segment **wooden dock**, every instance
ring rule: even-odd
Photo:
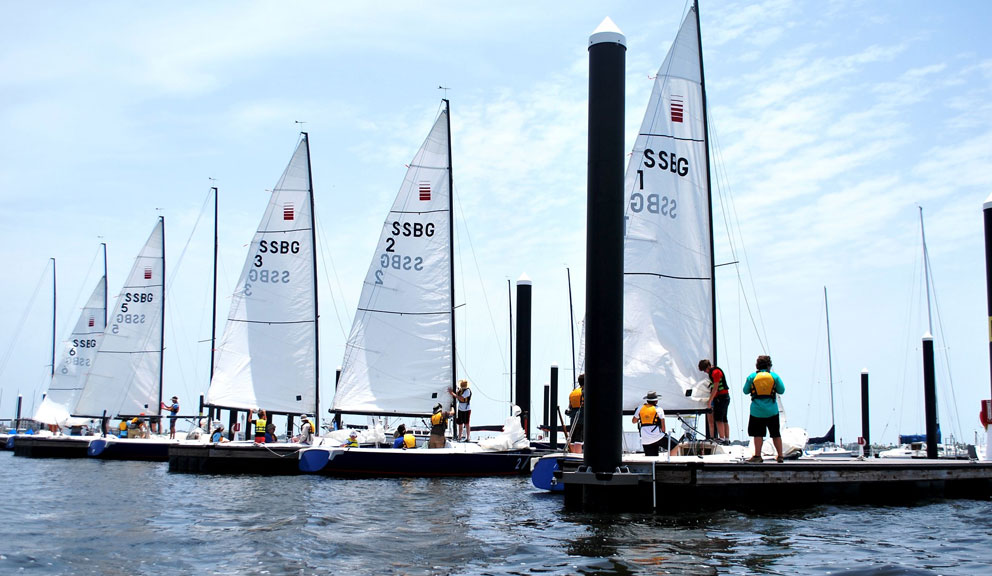
[[[874,459],[793,460],[782,463],[709,462],[701,459],[658,460],[642,458],[624,460],[622,472],[614,474],[596,474],[585,470],[580,459],[569,459],[562,462],[561,480],[564,484],[566,506],[588,510],[607,509],[653,510],[661,512],[707,509],[768,510],[799,508],[823,504],[903,505],[930,499],[961,498],[989,500],[992,496],[992,462],[952,460]]]
[[[295,444],[256,444],[249,442],[238,442],[211,444],[190,443],[178,443],[169,447],[168,459],[170,472],[218,474],[296,475],[301,473],[299,467],[299,452],[302,446]]]

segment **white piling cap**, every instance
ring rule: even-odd
[[[933,337],[929,331],[928,331],[924,333],[923,338],[922,336],[923,341],[932,341]]]
[[[614,43],[622,45],[626,48],[626,40],[625,36],[610,18],[606,17],[589,38],[589,46],[601,43]]]
[[[986,200],[983,205],[983,210],[989,210],[992,206],[992,195],[990,195]]]
[[[551,367],[557,369],[558,367],[558,366],[557,362],[553,362],[551,365]]]
[[[869,372],[867,368],[863,368],[865,369],[862,369],[861,374],[868,374]]]
[[[519,287],[521,285],[525,285],[529,286],[533,284],[530,278],[524,273],[518,279],[516,283]]]

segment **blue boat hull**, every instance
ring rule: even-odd
[[[169,446],[176,443],[153,440],[143,440],[119,441],[112,439],[101,438],[91,441],[87,451],[89,457],[107,460],[119,460],[165,462],[169,460]]]

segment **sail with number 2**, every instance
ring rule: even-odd
[[[157,414],[161,399],[162,357],[165,276],[164,219],[160,217],[145,245],[137,257],[113,308],[109,310],[108,323],[73,415],[100,417],[105,409],[110,416],[148,414]]]
[[[266,209],[248,250],[248,255],[232,298],[228,320],[216,350],[214,373],[206,397],[209,406],[239,409],[264,409],[272,413],[315,414],[317,405],[317,310],[312,182],[311,175],[308,135],[303,133],[292,158],[272,192]]]
[[[705,410],[708,394],[704,375],[696,369],[699,359],[715,360],[712,239],[704,93],[696,7],[691,8],[656,78],[650,101],[625,175],[626,205],[626,231],[624,253],[624,364],[623,409],[636,410],[647,392],[655,389],[662,397],[661,404],[667,412],[696,412]]]
[[[405,415],[428,415],[453,384],[453,335],[449,113],[447,106],[437,118],[429,135],[409,165],[404,181],[383,225],[375,255],[364,282],[360,300],[346,348],[341,375],[332,410],[348,413]]]

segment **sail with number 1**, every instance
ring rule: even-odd
[[[318,348],[316,273],[313,198],[308,135],[301,132],[301,138],[289,163],[272,192],[266,209],[249,247],[248,255],[231,301],[229,316],[221,339],[216,347],[214,371],[206,397],[206,404],[215,407],[247,410],[262,408],[271,413],[296,414],[316,414],[318,399]]]
[[[147,241],[135,261],[114,307],[109,312],[108,324],[73,414],[79,416],[100,417],[105,410],[108,416],[151,414],[156,413],[161,402],[165,269],[164,236],[164,219],[160,217]]]
[[[649,390],[659,392],[665,412],[700,412],[706,409],[708,391],[696,365],[701,358],[715,361],[715,317],[712,232],[704,88],[696,6],[691,8],[655,79],[654,86],[625,177],[626,202],[626,232],[624,248],[624,368],[623,409],[635,410]]]

